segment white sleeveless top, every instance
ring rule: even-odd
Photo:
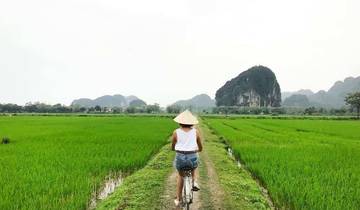
[[[183,129],[180,128],[176,129],[177,138],[177,142],[175,146],[175,150],[180,151],[193,151],[198,150],[198,147],[196,139],[197,139],[197,133],[195,128],[193,128],[187,132],[182,130]]]

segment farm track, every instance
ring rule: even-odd
[[[163,201],[161,206],[161,210],[179,210],[182,208],[176,208],[174,204],[174,200],[176,197],[176,190],[177,172],[174,170],[173,170],[168,178],[166,182],[165,191],[164,195],[162,197]],[[194,202],[191,206],[192,209],[200,209],[201,205],[201,200],[200,202],[199,197],[200,191],[196,192],[194,192]],[[199,181],[201,181],[200,178]]]
[[[206,149],[200,153],[200,162],[199,167],[197,171],[198,182],[200,185],[201,190],[197,192],[194,192],[194,202],[191,206],[191,209],[195,210],[208,209],[223,209],[223,205],[222,203],[224,195],[224,192],[219,183],[217,174],[213,164],[208,155]],[[163,200],[161,208],[162,210],[166,210],[171,209],[175,210],[182,209],[174,207],[174,200],[176,196],[176,189],[177,171],[174,169],[166,181],[166,185],[164,194],[162,197]],[[204,139],[204,137],[201,138]]]
[[[194,193],[194,202],[191,206],[191,210],[214,210],[225,209],[264,210],[273,209],[264,195],[259,185],[243,167],[239,168],[236,163],[235,159],[229,156],[225,150],[226,146],[218,136],[205,124],[200,124],[198,128],[202,136],[204,149],[200,154],[200,163],[197,172],[197,181],[200,185],[201,190]],[[170,150],[170,143],[162,147],[159,154],[155,156],[145,168],[126,178],[123,185],[112,195],[101,204],[99,210],[104,209],[155,209],[166,210],[170,209],[174,210],[183,208],[176,208],[174,204],[174,200],[176,196],[176,185],[177,173],[172,164],[174,157],[174,152]]]

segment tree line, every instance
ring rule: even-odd
[[[179,113],[185,109],[199,113],[208,114],[247,114],[258,115],[262,114],[267,115],[280,115],[284,114],[293,115],[352,115],[356,112],[357,117],[360,118],[360,91],[346,95],[345,102],[349,106],[336,109],[334,108],[311,107],[303,108],[279,107],[256,107],[234,106],[220,106],[209,109],[202,109],[190,107],[185,107],[174,105],[167,106],[165,110],[162,110],[159,104],[137,106],[119,107],[104,107],[98,106],[92,107],[68,106],[60,104],[51,105],[43,103],[28,103],[23,106],[15,104],[0,104],[0,113],[162,113],[164,112],[174,114]]]
[[[279,115],[283,114],[288,115],[331,115],[342,116],[346,115],[350,116],[356,113],[358,119],[360,116],[360,92],[356,92],[354,93],[349,93],[345,98],[345,102],[347,106],[339,108],[329,108],[310,106],[305,108],[295,107],[256,107],[234,106],[222,106],[214,107],[212,111],[213,114],[238,114],[247,115],[245,114],[257,115],[262,114],[267,115],[271,114],[272,115]]]
[[[60,104],[51,105],[43,103],[28,103],[23,106],[15,104],[9,104],[0,104],[0,113],[160,113],[161,111],[159,104],[147,105],[140,106],[118,107],[102,107],[98,105],[91,107],[72,106],[68,106]]]

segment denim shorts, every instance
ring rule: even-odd
[[[196,153],[188,154],[176,153],[175,160],[174,159],[174,164],[175,168],[179,171],[183,170],[185,168],[189,168],[194,169],[198,167],[198,154]]]

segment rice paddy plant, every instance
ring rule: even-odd
[[[167,141],[172,129],[176,126],[169,118],[161,117],[84,117],[62,116],[56,117],[34,116],[19,116],[15,117],[0,117],[0,136],[7,136],[11,139],[11,143],[7,145],[0,145],[0,209],[86,209],[94,191],[98,189],[108,174],[119,172],[132,172],[144,166],[148,161]]]
[[[327,209],[350,210],[360,209],[360,125],[359,121],[309,120],[253,119],[213,119],[207,118],[206,122],[233,147],[235,155],[241,159],[252,173],[256,177],[267,187],[272,198],[278,207],[288,209]]]

